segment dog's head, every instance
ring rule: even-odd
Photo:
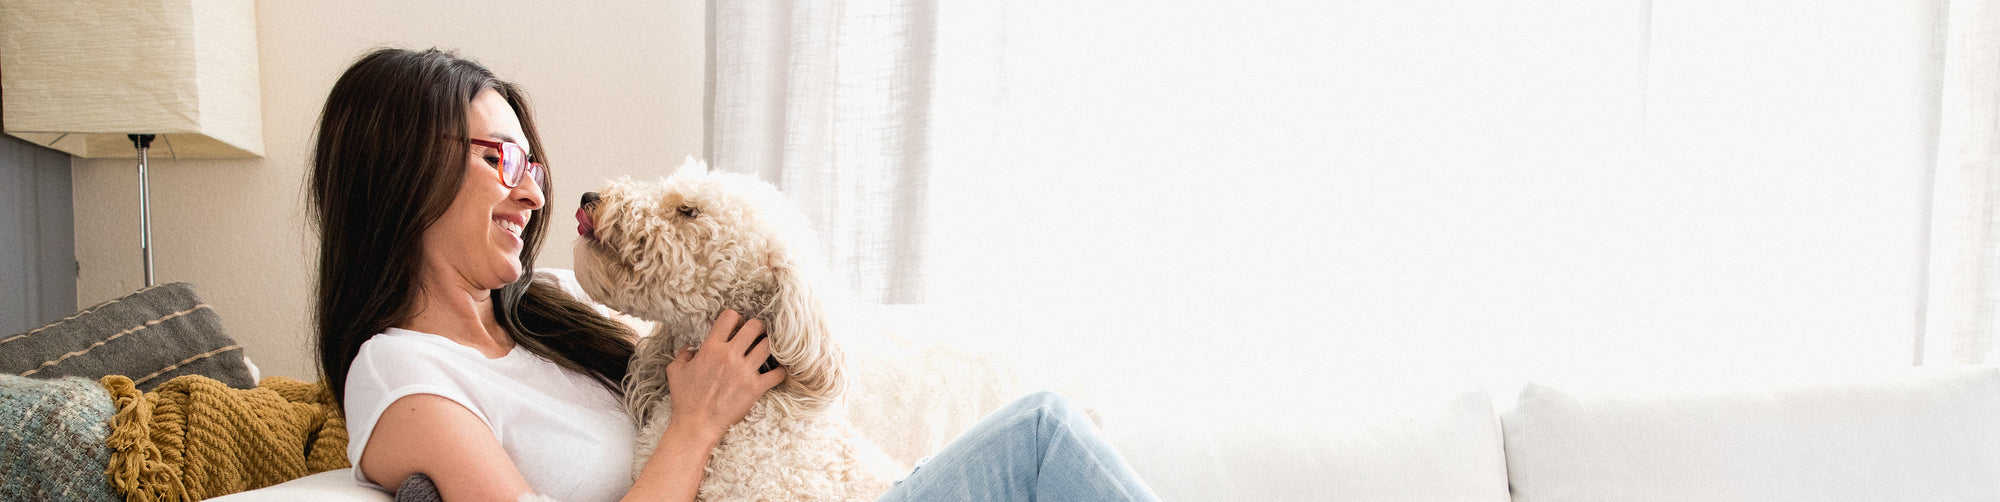
[[[579,235],[574,254],[576,276],[591,298],[621,312],[659,323],[653,336],[641,339],[626,382],[628,408],[643,422],[665,389],[665,366],[682,346],[701,342],[722,310],[732,309],[763,322],[772,357],[787,368],[788,380],[772,391],[777,409],[787,413],[814,413],[839,397],[844,388],[842,354],[832,340],[818,283],[824,271],[806,219],[771,185],[746,175],[711,172],[697,160],[692,160],[657,185],[622,179],[599,192],[587,193],[577,214]]]

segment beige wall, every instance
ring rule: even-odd
[[[684,156],[702,153],[706,8],[701,0],[572,2],[497,0],[477,2],[417,2],[362,0],[336,2],[263,1],[257,5],[266,158],[245,160],[156,160],[150,165],[156,276],[160,282],[187,281],[219,312],[230,335],[242,342],[266,375],[317,378],[308,321],[316,239],[304,213],[303,187],[315,121],[331,84],[351,61],[375,46],[454,49],[491,67],[500,77],[523,85],[536,108],[538,124],[559,180],[549,209],[554,217],[541,265],[569,267],[578,195],[617,175],[664,173]],[[131,159],[74,159],[78,305],[89,306],[141,287],[136,176]]]

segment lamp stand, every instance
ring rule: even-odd
[[[128,138],[132,140],[137,151],[138,163],[137,169],[139,180],[141,228],[141,244],[143,256],[144,283],[146,287],[154,286],[153,260],[150,242],[150,221],[147,178],[147,161],[150,144],[156,136],[152,134],[128,134]]]

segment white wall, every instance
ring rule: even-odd
[[[154,157],[150,177],[157,280],[191,282],[266,374],[311,379],[317,376],[309,322],[316,240],[304,213],[304,185],[315,122],[332,83],[351,62],[375,46],[454,49],[487,65],[503,78],[522,84],[534,106],[558,186],[548,210],[555,216],[541,259],[545,266],[569,266],[576,198],[607,179],[626,174],[644,174],[676,165],[683,156],[702,153],[706,5],[698,0],[603,2],[546,2],[523,0],[472,2],[361,1],[265,1],[257,5],[266,158],[247,160],[173,160]],[[87,306],[141,287],[136,176],[131,160],[74,160],[78,303]]]

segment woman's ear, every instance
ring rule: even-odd
[[[781,411],[793,414],[815,414],[827,408],[846,391],[844,355],[835,341],[820,293],[814,286],[814,280],[795,263],[778,256],[772,265],[777,276],[777,287],[770,308],[770,324],[766,343],[771,343],[771,355],[789,371],[786,381],[777,387],[776,402]]]

